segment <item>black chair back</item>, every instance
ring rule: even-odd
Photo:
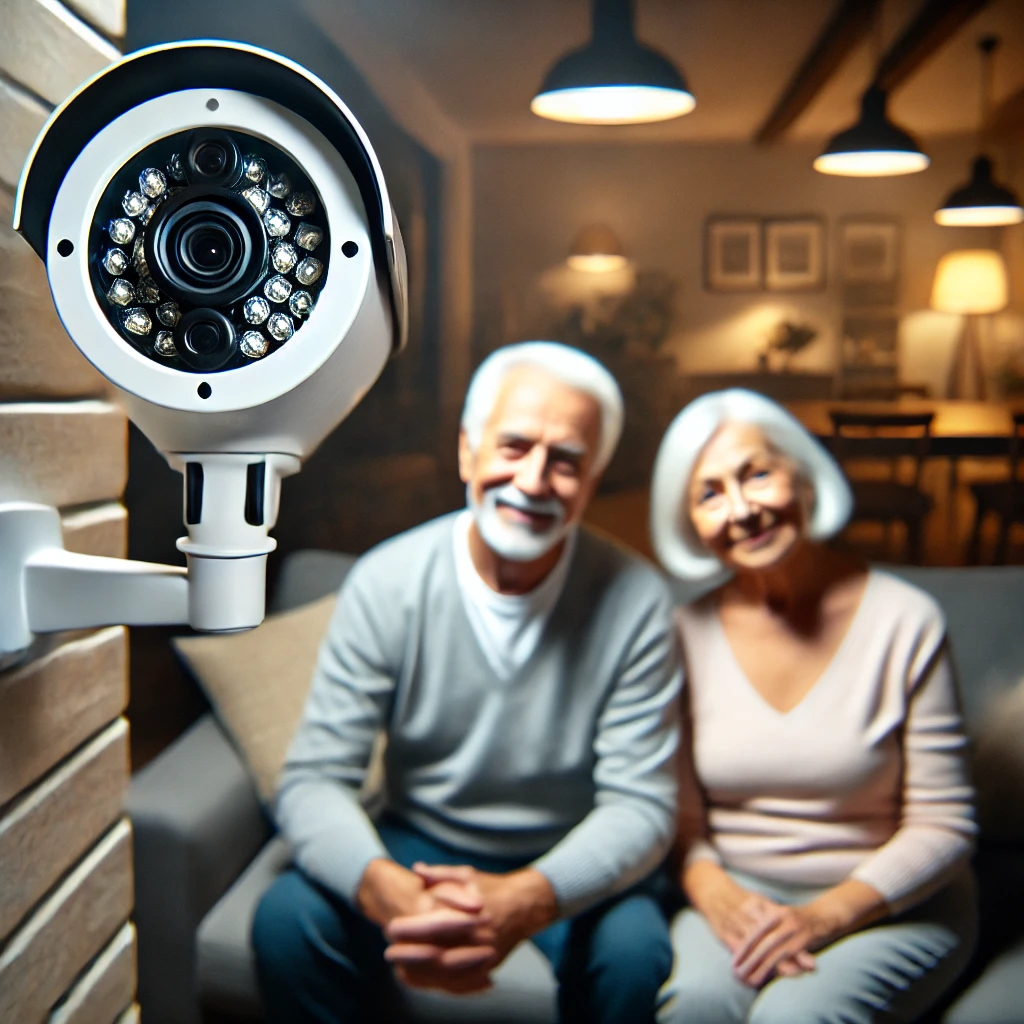
[[[923,463],[930,453],[934,412],[863,412],[843,410],[830,410],[829,414],[833,428],[829,448],[840,465],[853,458],[888,460],[890,467],[890,476],[894,479],[898,459],[908,457],[913,460],[913,472],[911,486],[918,487]]]

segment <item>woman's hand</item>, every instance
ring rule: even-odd
[[[747,936],[762,928],[769,919],[774,919],[783,908],[766,897],[741,887],[720,866],[709,861],[696,861],[685,870],[682,881],[683,887],[691,903],[705,918],[718,939],[734,954],[745,945]],[[776,967],[777,973],[788,976],[794,976],[814,968],[814,958],[808,953],[780,960]]]
[[[885,916],[889,911],[883,897],[872,887],[856,880],[848,880],[834,887],[806,905],[785,907],[774,904],[734,951],[734,972],[738,978],[753,987],[760,987],[777,975],[787,976],[793,973],[792,965],[807,961],[810,954],[843,936]]]
[[[774,905],[763,914],[759,924],[752,928],[734,950],[733,966],[736,977],[749,986],[759,988],[777,975],[790,976],[814,968],[812,952],[829,942],[829,926],[816,914],[811,905],[793,907]]]

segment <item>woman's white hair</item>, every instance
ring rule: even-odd
[[[701,396],[685,407],[671,423],[662,440],[655,462],[652,481],[650,525],[653,546],[663,566],[675,576],[690,580],[703,580],[721,572],[721,562],[700,542],[690,520],[687,497],[694,469],[707,443],[723,425],[731,423],[756,425],[774,449],[791,460],[813,491],[814,502],[807,534],[813,540],[825,540],[837,534],[849,519],[853,504],[851,490],[837,462],[797,419],[772,400],[746,389],[730,389]]]
[[[505,378],[511,370],[524,366],[534,367],[572,388],[591,395],[599,404],[601,411],[601,432],[595,462],[596,471],[602,471],[611,459],[621,435],[624,415],[622,394],[614,377],[600,362],[582,351],[559,343],[547,341],[528,341],[504,346],[491,353],[478,367],[470,381],[460,421],[471,449],[475,451],[479,447],[484,428],[492,413]]]

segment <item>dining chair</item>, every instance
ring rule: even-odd
[[[976,509],[967,555],[969,564],[977,564],[980,560],[981,534],[984,519],[992,512],[999,518],[999,531],[993,559],[995,564],[1005,564],[1010,530],[1013,523],[1024,521],[1024,480],[1020,480],[1020,469],[1024,454],[1024,412],[1013,413],[1013,431],[1010,438],[1009,453],[1009,476],[1004,480],[972,483],[970,487]]]
[[[843,468],[853,492],[854,506],[851,522],[880,522],[888,529],[893,523],[902,523],[906,530],[908,559],[915,564],[920,564],[923,557],[923,523],[935,502],[920,489],[921,469],[930,452],[933,412],[864,412],[830,410],[833,431],[829,444],[833,455]],[[888,479],[863,479],[850,475],[846,465],[853,459],[886,462]],[[900,478],[899,467],[908,460],[913,464],[909,480]]]

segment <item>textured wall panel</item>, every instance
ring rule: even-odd
[[[127,472],[127,419],[119,408],[106,402],[91,400],[78,402],[0,403],[0,500],[32,500],[58,506],[77,505],[119,497],[124,489]]]
[[[110,39],[118,39],[124,36],[126,29],[126,0],[67,0],[66,6]]]
[[[55,0],[3,0],[3,30],[0,34],[0,69],[9,77],[53,104],[60,103],[85,80],[120,56],[114,46]]]
[[[0,344],[0,400],[30,397],[73,397],[99,395],[109,390],[105,379],[92,367],[67,335],[54,309],[44,265],[27,243],[12,229],[13,201],[9,193],[0,187]],[[6,136],[0,130],[1,150],[6,148]]]
[[[50,1016],[48,1024],[107,1024],[116,1020],[130,1006],[135,995],[135,976],[136,949],[135,928],[130,924],[126,924],[75,985]]]
[[[0,860],[4,879],[0,890],[0,941],[15,929],[20,919],[120,816],[129,776],[127,722],[120,718],[16,801],[0,821]],[[125,999],[115,1010],[122,1011],[131,999]]]
[[[13,935],[0,956],[0,1021],[32,1024],[43,1019],[73,983],[85,965],[105,947],[126,921],[132,905],[131,829],[123,818],[89,853]]]
[[[5,141],[0,150],[0,181],[13,189],[17,185],[25,159],[46,119],[49,115],[50,109],[36,98],[10,82],[0,78],[0,137]]]
[[[82,509],[66,510],[62,517],[64,545],[67,550],[80,553],[110,557],[125,557],[127,549],[127,510],[120,503],[107,503]]]
[[[119,716],[127,704],[127,645],[124,627],[111,627],[65,644],[21,668],[0,675],[0,806],[37,780],[90,737]]]

